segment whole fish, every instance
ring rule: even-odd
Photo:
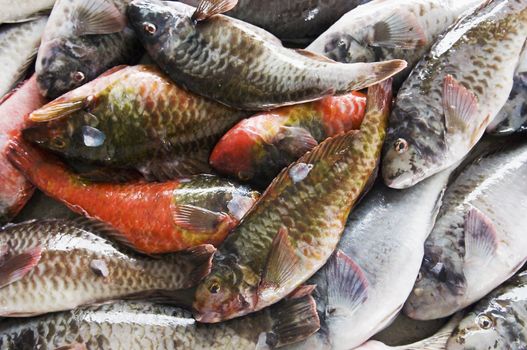
[[[52,8],[56,0],[26,0],[22,1],[12,0],[0,0],[0,24],[7,23],[22,22],[35,19],[37,17],[41,16],[42,13],[49,12]]]
[[[334,250],[342,234],[347,217],[352,207],[366,188],[374,175],[382,145],[392,97],[391,80],[370,88],[366,115],[359,131],[350,131],[325,141],[282,171],[243,219],[239,226],[231,232],[214,258],[212,271],[198,287],[193,305],[198,322],[217,322],[251,313],[275,303],[293,292],[295,296],[310,292],[310,287],[297,288],[323,266]]]
[[[174,301],[184,297],[182,289],[190,288],[209,272],[211,257],[215,249],[209,245],[200,246],[187,253],[167,256],[162,259],[155,259],[127,252],[102,236],[96,235],[106,231],[100,223],[86,221],[44,220],[33,221],[7,226],[0,231],[0,241],[2,253],[2,277],[0,287],[0,316],[5,317],[23,317],[58,311],[73,309],[81,305],[93,304],[131,297],[146,297]]]
[[[114,350],[203,349],[270,349],[301,340],[317,330],[319,324],[313,299],[308,296],[298,299],[285,300],[273,307],[232,322],[211,325],[197,323],[191,316],[190,312],[175,307],[142,302],[122,302],[42,316],[30,319],[11,319],[0,323],[0,348],[7,350],[54,349],[110,349]]]
[[[23,132],[25,138],[66,157],[121,168],[136,168],[148,177],[163,180],[179,176],[208,172],[208,158],[213,147],[223,134],[246,114],[188,92],[176,85],[155,66],[139,66],[114,68],[101,77],[53,101],[30,115],[30,119],[38,123]]]
[[[512,88],[513,78],[527,35],[527,2],[512,0],[493,0],[484,8],[466,16],[441,37],[431,50],[417,65],[400,90],[390,122],[382,167],[383,176],[386,184],[394,188],[406,188],[448,167],[462,159],[481,137],[486,128],[506,102]]]
[[[161,68],[165,70],[173,80],[190,90],[235,108],[249,110],[262,110],[316,100],[328,95],[347,93],[367,87],[390,77],[406,67],[406,63],[400,60],[378,63],[348,65],[334,62],[310,52],[287,49],[277,43],[270,33],[247,25],[243,22],[219,14],[233,8],[238,0],[202,0],[197,9],[181,4],[177,7],[142,0],[132,2],[128,9],[128,17],[149,54]]]
[[[408,66],[404,73],[397,76],[396,80],[401,84],[418,61],[428,52],[439,36],[443,32],[457,20],[459,16],[469,9],[481,4],[484,0],[403,0],[395,1],[373,0],[347,13],[314,41],[307,49],[342,63],[373,62],[391,59],[403,59],[408,62]]]
[[[473,310],[466,315],[452,335],[447,345],[447,350],[489,350],[496,349],[521,350],[527,348],[527,330],[525,326],[527,319],[527,272],[523,272],[509,281],[477,303]]]
[[[18,136],[21,130],[26,124],[27,114],[46,103],[39,94],[35,76],[34,75],[31,79],[24,83],[21,87],[6,98],[4,102],[0,104],[0,224],[7,222],[19,212],[30,198],[33,192],[33,187],[18,170],[13,167],[6,157],[6,151],[11,139]]]
[[[151,254],[179,251],[207,243],[215,245],[219,245],[230,231],[251,207],[256,200],[258,194],[246,188],[214,176],[200,175],[163,183],[129,183],[123,184],[91,183],[68,171],[63,164],[20,142],[12,142],[8,158],[32,183],[49,196],[64,203],[73,211],[107,223],[115,230],[114,235],[121,241],[139,251]]]
[[[126,6],[131,0],[57,0],[50,15],[38,53],[36,67],[36,72],[41,93],[48,98],[55,98],[73,89],[94,79],[107,70],[121,64],[131,64],[140,59],[141,51],[139,43],[132,29],[128,27],[125,14]]]
[[[29,69],[35,58],[47,18],[44,16],[29,22],[17,24],[2,25],[0,28],[0,67],[2,67],[0,75],[0,98],[9,92],[19,81],[25,77]]]
[[[412,318],[422,320],[445,317],[475,302],[505,281],[519,269],[527,259],[527,240],[523,228],[527,223],[527,196],[527,144],[523,142],[513,142],[494,151],[484,155],[464,168],[459,176],[449,185],[435,226],[425,244],[425,255],[419,276],[412,292],[405,306],[405,313]]]
[[[262,186],[267,186],[279,173],[283,168],[289,165],[326,138],[355,129],[359,129],[365,112],[366,102],[366,96],[358,92],[340,96],[329,96],[317,101],[299,105],[284,107],[268,112],[263,112],[252,117],[241,121],[222,137],[211,153],[210,164],[218,172]]]

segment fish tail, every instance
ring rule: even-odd
[[[364,129],[372,126],[376,128],[386,125],[391,110],[393,95],[392,84],[394,80],[390,78],[378,84],[368,88],[366,113],[361,128]]]
[[[212,259],[217,248],[209,244],[202,244],[179,254],[173,255],[175,264],[181,263],[181,255],[183,255],[187,258],[185,262],[192,264],[193,268],[190,273],[189,279],[189,283],[188,288],[192,287],[196,285],[206,276],[210,273],[212,265]]]
[[[337,94],[341,94],[364,89],[376,84],[384,81],[392,77],[407,67],[407,62],[403,60],[391,60],[382,62],[366,63],[340,64],[344,67],[342,72],[338,73],[340,77],[345,80],[345,85],[340,91],[336,91]]]

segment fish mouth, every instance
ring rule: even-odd
[[[220,322],[224,320],[222,316],[219,313],[215,312],[209,312],[201,313],[195,310],[194,308],[193,316],[196,320],[197,321],[203,323],[215,323]]]
[[[383,179],[385,184],[389,187],[395,189],[404,189],[408,188],[412,186],[417,182],[418,178],[412,174],[407,172],[402,172],[398,174],[394,175],[390,175],[391,172],[383,172]]]

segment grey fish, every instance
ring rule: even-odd
[[[527,329],[525,325],[527,321],[527,272],[523,272],[510,280],[477,303],[473,310],[466,315],[450,338],[447,345],[447,350],[493,350],[497,349],[510,350],[523,350],[527,348]]]
[[[111,233],[101,224],[79,219],[73,221],[55,220],[31,221],[14,225],[9,225],[0,231],[0,250],[2,263],[0,267],[0,316],[7,317],[29,316],[58,311],[73,309],[78,306],[103,302],[131,297],[145,297],[175,301],[186,296],[182,290],[193,286],[210,271],[211,258],[215,249],[209,245],[200,246],[187,253],[166,256],[162,259],[155,259],[139,255],[120,248],[107,239],[94,233]]]
[[[132,2],[128,9],[128,17],[149,54],[161,68],[165,70],[175,82],[197,93],[238,109],[259,110],[319,99],[327,95],[340,94],[367,87],[390,77],[406,67],[405,61],[397,60],[380,63],[360,63],[351,65],[334,62],[309,52],[287,49],[277,43],[270,33],[225,16],[217,15],[230,9],[236,4],[236,0],[202,0],[192,15],[193,8],[182,4],[178,8],[148,1],[140,0]]]
[[[415,65],[429,50],[438,37],[466,11],[482,3],[485,0],[402,0],[396,1],[374,0],[347,13],[314,41],[306,49],[326,56],[336,61],[345,63],[372,62],[390,59],[403,59],[408,62],[408,66],[404,73],[397,75],[396,85],[400,86]]]
[[[56,0],[26,0],[22,1],[14,0],[0,0],[0,24],[5,23],[26,22],[24,21],[32,20],[51,10]]]
[[[26,23],[3,25],[0,28],[0,67],[2,67],[0,78],[0,98],[9,92],[26,74],[36,55],[46,23],[48,17],[44,16]]]
[[[405,313],[412,318],[422,320],[441,318],[449,315],[477,301],[510,277],[523,265],[527,258],[527,237],[524,229],[527,223],[527,143],[516,140],[500,146],[477,159],[461,170],[460,174],[448,187],[436,224],[425,244],[425,255],[419,276],[404,309]]]
[[[464,17],[443,36],[417,65],[400,90],[390,122],[382,167],[385,183],[392,188],[407,188],[462,159],[481,137],[486,128],[506,102],[512,88],[513,78],[527,35],[527,2],[515,0],[493,0],[484,8]]]
[[[131,0],[57,0],[49,19],[37,58],[36,70],[38,83],[42,94],[49,98],[55,98],[83,84],[92,80],[110,68],[122,64],[131,64],[140,59],[141,51],[139,43],[132,29],[127,26],[125,14],[126,5]]]

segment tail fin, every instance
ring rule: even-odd
[[[343,64],[349,73],[345,75],[341,73],[342,77],[350,77],[350,81],[347,85],[344,91],[337,91],[337,94],[348,93],[352,91],[360,90],[382,82],[392,77],[407,67],[407,62],[403,60],[392,60],[388,61],[371,63],[363,63]]]
[[[366,114],[360,129],[374,125],[375,129],[380,126],[383,127],[387,124],[389,115],[390,115],[392,105],[393,93],[392,87],[393,79],[390,78],[378,84],[368,88]]]

